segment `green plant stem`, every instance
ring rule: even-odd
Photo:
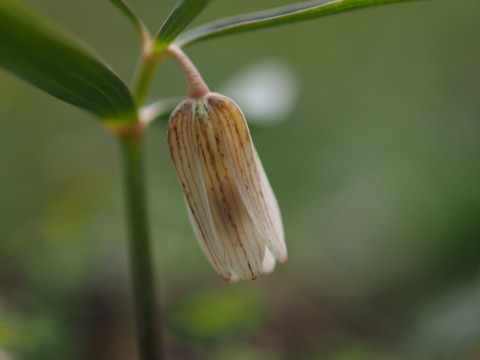
[[[164,358],[163,346],[160,322],[160,312],[156,304],[152,260],[150,246],[146,202],[145,197],[145,184],[142,163],[142,146],[141,135],[130,135],[119,138],[121,145],[127,203],[127,215],[129,224],[131,267],[133,282],[137,329],[138,329],[138,342],[141,360],[160,360]]]
[[[139,67],[136,81],[134,87],[135,100],[137,105],[137,107],[141,107],[145,101],[153,78],[158,65],[155,61],[149,60],[143,60]]]

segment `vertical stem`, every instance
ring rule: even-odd
[[[142,106],[145,101],[149,89],[155,73],[157,65],[154,61],[142,59],[142,63],[140,65],[137,76],[136,82],[134,86],[135,101],[136,101],[138,107]]]
[[[153,42],[149,34],[143,37],[142,44],[142,50],[133,88],[133,92],[137,107],[141,107],[145,101],[156,71],[160,63],[165,60],[168,56],[167,52],[155,53],[153,47]]]
[[[142,163],[142,145],[141,136],[126,136],[118,138],[121,143],[122,157],[124,168],[125,187],[127,199],[127,215],[129,223],[131,266],[132,271],[138,340],[141,360],[163,360],[163,346],[160,322],[160,312],[156,305],[152,260],[150,249],[147,214],[145,195],[145,184]]]

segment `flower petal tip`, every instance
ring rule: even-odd
[[[241,278],[238,274],[230,269],[229,274],[221,274],[222,278],[227,282],[230,283],[234,283],[238,282]]]
[[[278,259],[276,260],[279,262],[283,264],[287,263],[288,262],[288,258],[286,254],[285,255],[285,256]]]

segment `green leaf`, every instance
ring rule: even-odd
[[[318,0],[316,1],[304,2],[268,10],[232,17],[209,23],[191,30],[180,35],[176,44],[181,47],[200,40],[238,33],[251,30],[263,28],[305,20],[356,9],[373,6],[414,0]]]
[[[18,0],[0,0],[0,65],[23,79],[56,97],[93,113],[102,118],[103,121],[113,125],[117,123],[127,123],[135,121],[136,110],[133,99],[127,87],[119,77],[102,62],[68,36],[25,6]]]
[[[165,49],[169,44],[173,42],[183,29],[200,13],[210,0],[183,0],[170,14],[158,32],[155,39],[155,52],[159,53]]]
[[[125,0],[109,0],[112,4],[116,6],[128,19],[137,29],[142,38],[148,34],[148,32],[146,28],[141,20],[135,12]]]

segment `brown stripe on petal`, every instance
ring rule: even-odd
[[[224,191],[222,187],[220,179],[216,170],[215,159],[211,150],[202,140],[207,138],[207,133],[205,130],[205,123],[199,119],[199,126],[201,134],[197,135],[197,141],[202,145],[199,145],[200,158],[204,165],[203,170],[203,175],[207,185],[207,191],[211,213],[216,229],[225,248],[227,253],[227,259],[230,266],[236,272],[241,274],[243,279],[248,275],[239,265],[243,256],[235,249],[235,245],[239,243],[240,235],[236,234],[236,240],[232,241],[231,236],[225,236],[226,231],[225,226],[226,220],[224,216],[228,210],[228,206],[225,199]],[[234,223],[232,227],[236,230]]]
[[[263,259],[263,254],[264,242],[261,235],[258,232],[251,218],[245,208],[244,203],[238,191],[238,189],[232,176],[232,172],[239,170],[237,169],[232,169],[229,165],[224,156],[224,166],[229,174],[230,180],[235,191],[238,200],[237,201],[238,206],[241,206],[243,214],[241,224],[247,237],[244,240],[245,246],[247,246],[252,253],[253,256],[257,259]],[[213,125],[219,122],[227,123],[231,123],[232,119],[229,117],[218,118],[219,114],[215,107],[212,107],[211,116]],[[223,145],[218,142],[218,151],[225,152]],[[217,130],[214,125],[213,127],[216,132]],[[219,136],[221,138],[225,141],[225,139]]]
[[[220,111],[215,111],[215,116],[212,115],[212,119],[214,119],[214,125],[218,125],[219,123],[230,126],[235,123],[232,116],[228,112],[228,114],[223,113]],[[228,164],[230,176],[232,176],[232,180],[234,180],[232,175],[236,173],[236,172],[240,172],[244,174],[249,172],[251,168],[250,164],[247,163],[246,166],[240,166],[234,167],[239,164],[234,164],[230,162]],[[222,145],[222,149],[226,151],[231,151],[232,144],[229,143],[228,138],[223,137],[225,144]],[[250,215],[249,222],[249,228],[256,228],[256,227],[251,216]],[[257,239],[257,246],[264,247],[264,241],[260,239]],[[248,187],[252,185],[247,180],[244,186]],[[238,194],[238,184],[235,184],[237,192]],[[244,207],[245,205],[244,200],[241,200]],[[221,129],[217,129],[217,131],[221,131]],[[255,229],[255,233],[259,230]],[[233,152],[238,153],[238,150]],[[228,150],[224,148],[229,148]],[[242,149],[240,152],[244,150]]]
[[[263,271],[273,271],[274,261],[268,249],[280,261],[286,260],[286,250],[283,237],[283,231],[279,209],[269,183],[252,142],[246,121],[241,111],[232,100],[218,94],[209,94],[199,99],[190,99],[181,104],[172,115],[168,129],[168,140],[170,150],[182,188],[189,215],[202,248],[215,269],[226,279],[232,281],[239,277],[246,279],[254,279]]]
[[[225,257],[223,253],[223,248],[219,246],[215,229],[210,217],[210,213],[201,175],[198,162],[198,151],[195,146],[195,138],[193,137],[194,105],[189,99],[179,106],[170,119],[168,130],[168,140],[170,151],[184,194],[184,198],[186,202],[191,221],[198,238],[201,246],[204,252],[214,267],[227,281],[233,277],[225,261]]]
[[[212,246],[214,248],[215,252],[222,262],[222,266],[228,268],[228,264],[226,262],[226,253],[218,238],[214,224],[211,218],[211,212],[209,206],[205,185],[202,174],[198,156],[198,145],[195,136],[195,120],[193,117],[192,121],[185,125],[185,130],[188,134],[188,141],[185,145],[194,158],[191,163],[194,168],[193,173],[197,176],[194,180],[193,185],[198,192],[202,194],[198,210],[201,216],[197,217],[207,223],[211,233],[205,238],[205,243]]]
[[[255,241],[250,240],[259,236],[254,234],[255,229],[241,199],[226,162],[224,153],[219,146],[222,140],[214,130],[212,123],[213,111],[209,108],[205,108],[203,116],[197,116],[197,136],[201,157],[202,169],[207,186],[207,190],[211,210],[217,232],[228,250],[232,263],[232,269],[245,279],[254,279],[261,271],[261,263],[263,256],[262,247]]]
[[[211,108],[216,110],[217,116],[212,117],[216,129],[223,141],[223,149],[227,156],[227,160],[232,171],[232,175],[246,207],[256,226],[265,238],[266,244],[278,260],[286,260],[286,249],[284,244],[283,231],[280,214],[276,200],[252,142],[246,122],[242,112],[233,101],[219,94],[212,94],[207,98]],[[221,121],[228,118],[230,121]]]
[[[208,162],[208,158],[203,148],[202,143],[202,139],[205,134],[202,137],[197,130],[198,126],[199,119],[199,115],[197,113],[195,124],[194,122],[195,140],[197,145],[197,149],[199,154],[199,160],[200,164]],[[213,182],[211,177],[209,178],[204,175],[203,169],[201,175],[205,183],[207,195],[205,200],[209,207],[210,215],[213,216],[212,211],[217,205],[210,200],[209,199],[209,194],[216,189],[211,185]],[[224,236],[220,235],[219,239],[225,251],[225,259],[228,266],[231,267],[239,260],[231,257],[235,255],[229,248],[228,240],[224,238]],[[215,218],[213,218],[214,226],[217,226]],[[239,270],[234,268],[235,272]]]

